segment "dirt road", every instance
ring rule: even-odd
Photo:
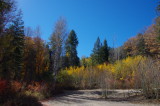
[[[76,91],[65,91],[64,94],[59,95],[49,100],[41,102],[45,106],[160,106],[160,104],[156,104],[140,103],[135,103],[128,100],[130,99],[123,99],[128,96],[124,95],[124,94],[128,92],[128,90],[115,90],[109,93],[108,99],[103,99],[101,95],[102,95],[100,90],[80,90]],[[123,98],[122,100],[122,96],[124,96]]]

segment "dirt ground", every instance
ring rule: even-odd
[[[42,102],[43,105],[46,106],[160,106],[160,104],[157,103],[157,104],[151,102],[147,100],[147,101],[141,96],[137,96],[137,95],[139,91],[131,90],[110,90],[108,93],[108,94],[107,98],[103,98],[102,95],[101,90],[97,89],[95,90],[84,90],[68,91],[64,91],[64,93],[56,96],[48,100]]]

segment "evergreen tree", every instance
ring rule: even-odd
[[[101,62],[100,60],[101,63],[108,62],[109,52],[108,43],[107,45],[107,40],[105,39],[103,44],[100,50],[100,52]]]
[[[138,54],[141,55],[145,55],[146,54],[145,43],[144,38],[142,34],[138,34],[138,41],[136,47],[137,45]]]
[[[101,41],[100,43],[100,38],[98,37],[94,45],[93,52],[91,55],[92,60],[93,64],[93,65],[100,64],[101,63],[100,50],[102,46]]]
[[[107,39],[106,41],[105,39],[103,45],[101,44],[100,39],[98,36],[97,40],[94,45],[93,52],[91,55],[91,60],[92,58],[93,65],[100,64],[104,64],[102,63],[108,62],[109,54],[109,48],[107,43]]]
[[[99,37],[98,37],[94,45],[93,52],[94,53],[98,52],[102,46],[101,42]]]
[[[13,69],[15,73],[15,74],[14,78],[16,79],[20,79],[21,75],[22,68],[23,64],[23,60],[24,46],[24,23],[22,19],[22,15],[21,11],[20,11],[17,16],[15,20],[13,21],[13,25],[11,26],[13,37],[14,53],[13,59],[14,61],[14,69]]]
[[[66,42],[66,57],[67,57],[69,62],[69,66],[79,66],[79,57],[77,56],[77,52],[76,48],[77,48],[79,42],[78,41],[77,35],[76,34],[74,30],[71,30],[71,31]]]

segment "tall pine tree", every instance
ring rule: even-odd
[[[93,65],[102,64],[106,62],[108,62],[109,53],[109,49],[107,44],[107,40],[104,40],[103,46],[102,43],[101,45],[100,39],[98,36],[97,40],[94,45],[93,52],[91,55],[91,60],[92,58]]]
[[[99,37],[98,37],[94,45],[93,52],[92,50],[93,54],[92,52],[91,57],[93,64],[93,65],[100,64],[101,63],[100,50],[102,46],[101,42]]]
[[[103,44],[100,50],[100,52],[101,62],[100,60],[101,63],[108,62],[109,52],[109,48],[107,42],[107,40],[105,39]]]
[[[74,30],[71,30],[71,31],[66,42],[66,57],[67,57],[69,62],[69,66],[79,66],[79,57],[77,55],[77,49],[76,49],[78,45],[79,41],[78,43],[78,39],[77,36]]]
[[[14,53],[13,59],[14,63],[14,69],[13,69],[15,74],[14,77],[14,79],[18,80],[19,79],[20,79],[22,71],[23,61],[24,45],[24,23],[22,19],[22,15],[21,10],[16,17],[17,18],[13,21],[13,25],[11,26],[13,37]]]
[[[146,51],[145,42],[143,35],[144,34],[138,34],[137,37],[138,37],[137,46],[136,44],[138,51],[138,55],[146,55]]]

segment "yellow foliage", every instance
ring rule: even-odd
[[[81,88],[86,88],[91,86],[95,86],[95,83],[99,84],[98,80],[102,79],[102,75],[103,77],[103,79],[110,77],[112,77],[114,78],[114,81],[113,80],[113,79],[110,79],[110,81],[114,82],[115,81],[127,81],[131,83],[127,83],[132,85],[126,85],[128,86],[133,86],[134,83],[131,82],[134,82],[134,77],[138,67],[138,65],[141,61],[142,64],[144,60],[145,61],[146,58],[141,56],[136,56],[134,57],[128,57],[125,59],[118,61],[117,61],[113,64],[102,64],[95,66],[86,67],[86,69],[84,66],[80,67],[71,67],[67,69],[65,69],[67,75],[71,76],[73,76],[69,78],[73,78],[72,80],[73,86],[75,86]],[[70,83],[72,82],[67,82]]]

